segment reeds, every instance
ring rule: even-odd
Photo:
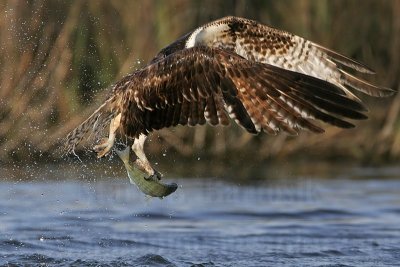
[[[370,81],[395,89],[399,88],[400,54],[400,1],[313,1],[309,0],[295,1],[158,1],[62,1],[44,0],[28,1],[8,0],[0,2],[0,66],[0,161],[7,162],[51,157],[52,153],[59,145],[60,140],[100,103],[109,84],[126,74],[143,65],[161,48],[200,24],[227,15],[235,15],[253,18],[306,37],[364,62],[373,67],[379,74]],[[356,123],[360,126],[350,132],[330,127],[325,135],[302,134],[295,138],[282,135],[274,137],[269,136],[253,137],[234,126],[227,128],[197,127],[193,128],[180,127],[154,133],[148,148],[154,153],[160,154],[164,151],[176,151],[184,156],[199,155],[218,155],[226,157],[235,152],[254,155],[260,160],[285,157],[292,155],[312,154],[317,157],[390,160],[400,157],[400,97],[368,100],[370,121]]]

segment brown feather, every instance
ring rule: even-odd
[[[208,98],[207,97],[207,101],[204,113],[204,116],[207,122],[213,126],[217,125],[219,122],[216,105],[215,104],[214,98],[212,96]]]

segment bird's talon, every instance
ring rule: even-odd
[[[144,179],[149,181],[150,180],[156,181],[156,182],[160,180],[161,180],[162,176],[162,174],[157,171],[154,171],[154,174],[147,176],[149,177],[144,177]]]
[[[158,180],[161,180],[163,175],[159,172],[155,170],[154,169],[155,173],[154,174]]]
[[[150,181],[156,181],[158,180],[154,177],[155,175],[154,174],[147,177],[144,177],[145,180]]]
[[[110,151],[113,145],[112,142],[108,141],[110,140],[106,138],[103,138],[101,143],[93,147],[93,150],[97,153],[97,157],[100,158],[108,154]]]

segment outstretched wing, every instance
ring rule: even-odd
[[[129,78],[114,90],[124,92],[123,100],[125,108],[121,119],[128,135],[133,136],[170,126],[203,124],[207,122],[212,125],[228,123],[228,115],[248,131],[255,134],[263,130],[269,133],[277,133],[279,129],[295,135],[301,127],[318,133],[324,130],[313,123],[314,118],[346,129],[354,126],[342,118],[359,119],[367,118],[362,112],[366,110],[362,104],[350,98],[338,87],[325,81],[309,76],[270,65],[249,61],[238,55],[219,49],[202,46],[181,50],[153,63],[142,70],[134,74],[135,79]],[[129,129],[132,124],[136,128]]]
[[[348,89],[352,88],[372,96],[380,97],[393,94],[393,90],[373,85],[350,74],[343,69],[344,66],[359,72],[371,74],[375,72],[363,64],[303,38],[284,31],[278,30],[248,19],[233,17],[226,17],[221,19],[207,24],[198,28],[187,37],[186,48],[190,47],[202,45],[219,48],[232,51],[249,60],[269,64],[289,70],[309,75],[332,83],[339,87],[350,97],[359,101],[357,97]]]

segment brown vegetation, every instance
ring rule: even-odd
[[[375,83],[400,90],[400,1],[364,1],[322,1],[318,0],[274,1],[216,1],[212,0],[200,1],[177,0],[173,1],[73,1],[41,0],[29,1],[7,0],[0,3],[0,97],[0,161],[6,162],[37,157],[48,158],[59,145],[60,140],[101,102],[109,84],[148,61],[159,49],[200,24],[227,15],[235,15],[256,19],[272,26],[290,31],[348,55],[366,63],[377,71],[377,75],[368,79]],[[161,154],[166,150],[179,152],[182,156],[201,155],[218,155],[226,159],[232,152],[240,152],[251,156],[258,155],[260,160],[307,154],[327,158],[340,157],[364,160],[378,160],[382,161],[400,158],[400,95],[388,99],[368,99],[370,121],[357,122],[358,128],[348,131],[332,128],[322,135],[302,134],[295,138],[282,135],[272,137],[264,134],[254,137],[234,126],[227,128],[198,127],[189,129],[181,127],[161,131],[153,134],[153,141],[148,144],[151,153]]]

